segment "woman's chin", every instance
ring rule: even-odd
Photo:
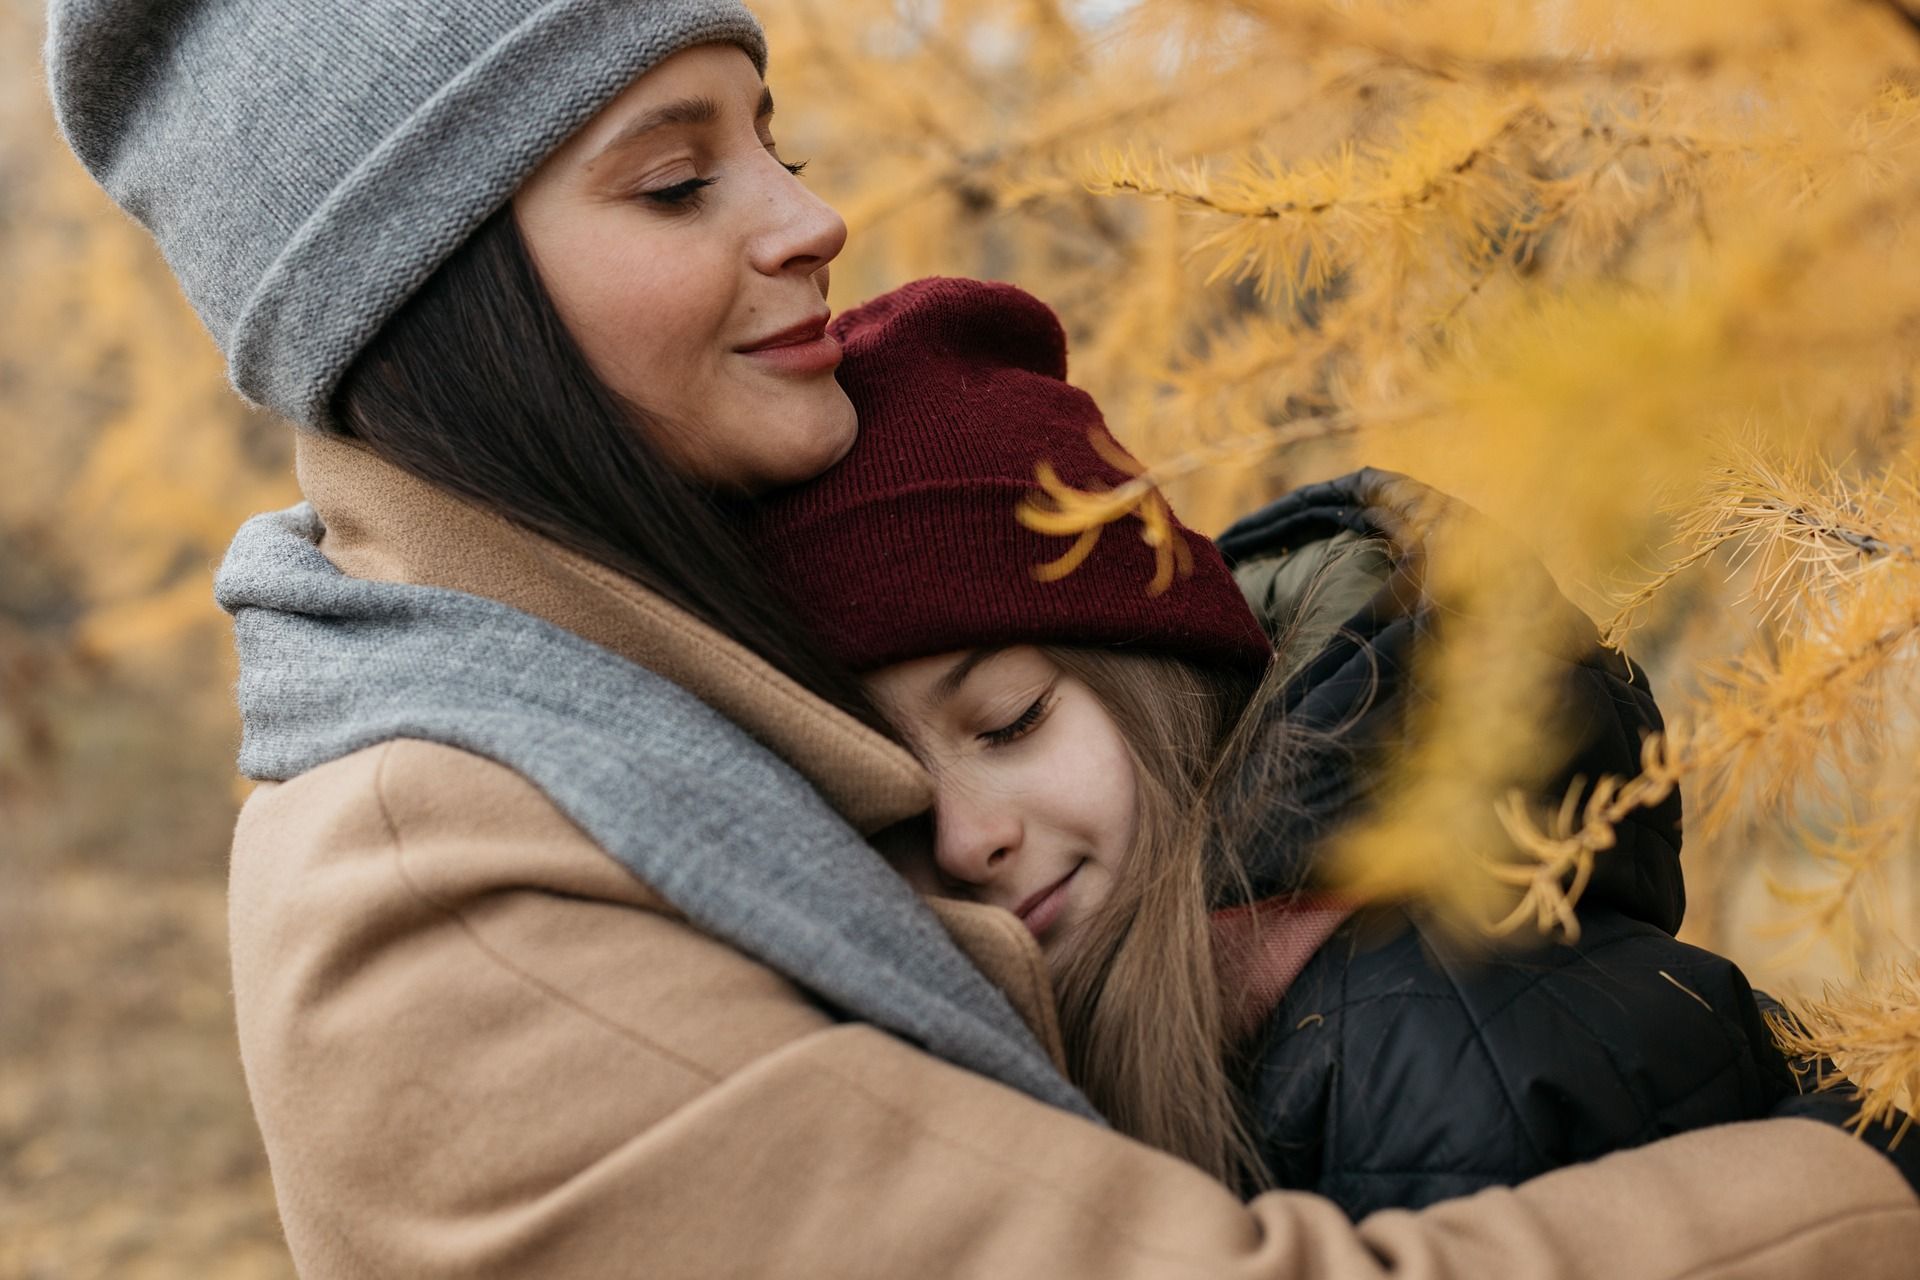
[[[858,433],[850,406],[844,420],[809,424],[783,423],[780,432],[770,427],[763,439],[765,446],[745,482],[739,486],[748,497],[805,483],[818,477],[842,461],[851,450]]]
[[[824,463],[813,474],[818,475],[838,465],[851,451],[858,437],[858,424],[853,406],[848,402],[843,419],[836,417],[832,424],[832,429],[822,437],[832,445]]]
[[[814,412],[794,416],[783,428],[790,445],[783,453],[781,470],[786,473],[782,485],[798,484],[817,477],[841,462],[850,452],[858,436],[858,423],[854,407],[836,383],[829,382]],[[767,439],[778,439],[781,435],[770,430]]]
[[[711,397],[697,428],[683,429],[679,439],[693,445],[676,454],[675,460],[684,475],[724,493],[746,498],[806,482],[829,470],[850,452],[858,433],[856,412],[838,385],[828,378],[817,388],[788,389],[783,397]]]

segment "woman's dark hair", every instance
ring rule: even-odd
[[[596,376],[548,296],[508,206],[488,220],[386,324],[349,370],[333,402],[334,423],[344,434],[413,475],[628,576],[750,648],[790,677],[872,727],[885,728],[857,680],[791,623],[717,499],[674,470],[648,440],[646,411],[625,402]]]

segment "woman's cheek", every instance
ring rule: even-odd
[[[699,341],[695,318],[647,305],[646,297],[621,298],[618,308],[608,308],[608,319],[600,327],[595,341],[601,357],[592,361],[597,370],[609,370],[608,386],[652,418],[673,424],[696,425],[708,412],[713,400],[712,377],[715,360],[711,342]]]

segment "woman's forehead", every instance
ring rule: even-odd
[[[770,95],[747,52],[732,44],[704,44],[680,51],[647,71],[605,105],[550,156],[545,166],[588,167],[660,128],[719,121],[737,113],[750,120],[771,107]]]

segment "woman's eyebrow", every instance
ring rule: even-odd
[[[589,167],[605,157],[631,144],[652,131],[665,127],[710,124],[718,118],[721,110],[711,98],[695,96],[666,103],[642,115],[625,126],[597,152]],[[770,88],[765,88],[756,108],[755,123],[763,122],[774,114],[774,101]]]
[[[691,97],[666,103],[647,112],[630,122],[596,153],[595,161],[631,144],[652,131],[669,126],[702,125],[712,123],[719,115],[719,108],[712,99],[704,97]]]

